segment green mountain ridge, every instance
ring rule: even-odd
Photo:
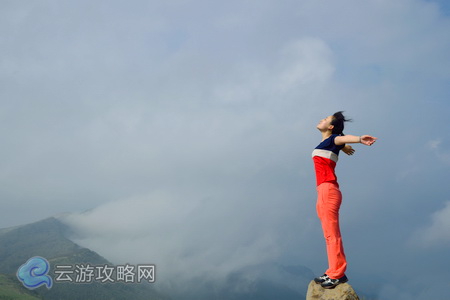
[[[5,300],[40,300],[42,299],[36,292],[28,290],[20,284],[15,276],[9,275],[0,274],[0,299]]]
[[[86,283],[64,282],[55,282],[55,271],[54,266],[61,265],[85,265],[98,266],[102,265],[113,266],[109,261],[93,251],[79,246],[68,239],[69,228],[53,217],[35,223],[0,230],[0,300],[17,299],[32,300],[36,299],[51,300],[107,300],[121,300],[125,299],[146,300],[164,300],[169,298],[158,294],[150,283],[128,283],[122,282],[108,283],[94,282]],[[44,286],[31,290],[25,288],[16,276],[17,270],[31,258],[36,256],[40,256],[48,260],[51,266],[49,274],[53,279],[53,287],[49,290]]]
[[[55,282],[57,266],[115,266],[105,258],[93,251],[78,245],[67,238],[73,236],[71,229],[54,217],[40,221],[26,225],[0,229],[0,300],[145,300],[165,300],[172,299],[195,300],[205,299],[226,300],[292,300],[301,299],[305,296],[307,287],[314,274],[309,268],[299,265],[290,265],[286,266],[273,262],[244,266],[229,274],[222,281],[212,278],[191,278],[185,282],[166,282],[156,290],[154,284],[148,283],[137,284],[120,282],[104,283],[95,280],[89,283],[73,282]],[[31,258],[40,256],[46,259],[50,265],[49,275],[53,278],[53,285],[50,290],[44,285],[33,290],[27,289],[16,276],[17,270]]]

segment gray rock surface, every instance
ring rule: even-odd
[[[359,300],[359,298],[354,290],[350,284],[346,283],[340,284],[332,289],[326,289],[322,288],[320,284],[317,284],[313,281],[311,281],[308,287],[307,295],[306,296],[306,300]]]

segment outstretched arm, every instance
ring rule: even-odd
[[[343,136],[337,136],[334,141],[336,145],[342,145],[350,143],[361,143],[365,145],[370,146],[378,139],[369,135],[356,136],[352,135],[345,135]]]
[[[350,145],[346,144],[342,149],[343,152],[348,155],[353,155],[355,151]]]

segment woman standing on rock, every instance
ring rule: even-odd
[[[344,126],[344,122],[348,121],[340,111],[320,121],[316,128],[322,133],[322,141],[314,150],[312,154],[316,176],[318,196],[316,208],[318,216],[321,222],[326,244],[329,267],[325,274],[313,280],[325,288],[333,288],[339,284],[349,281],[345,275],[347,264],[342,241],[339,224],[339,209],[342,201],[342,197],[335,173],[335,168],[340,150],[349,155],[354,154],[354,149],[346,144],[353,143],[359,143],[370,146],[378,139],[368,135],[356,136],[343,134]]]

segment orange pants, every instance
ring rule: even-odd
[[[337,184],[328,182],[320,184],[317,188],[318,196],[316,207],[318,216],[321,222],[326,244],[329,268],[325,273],[332,279],[337,279],[343,277],[346,270],[347,264],[342,241],[339,224],[339,210],[342,200],[342,195]]]

